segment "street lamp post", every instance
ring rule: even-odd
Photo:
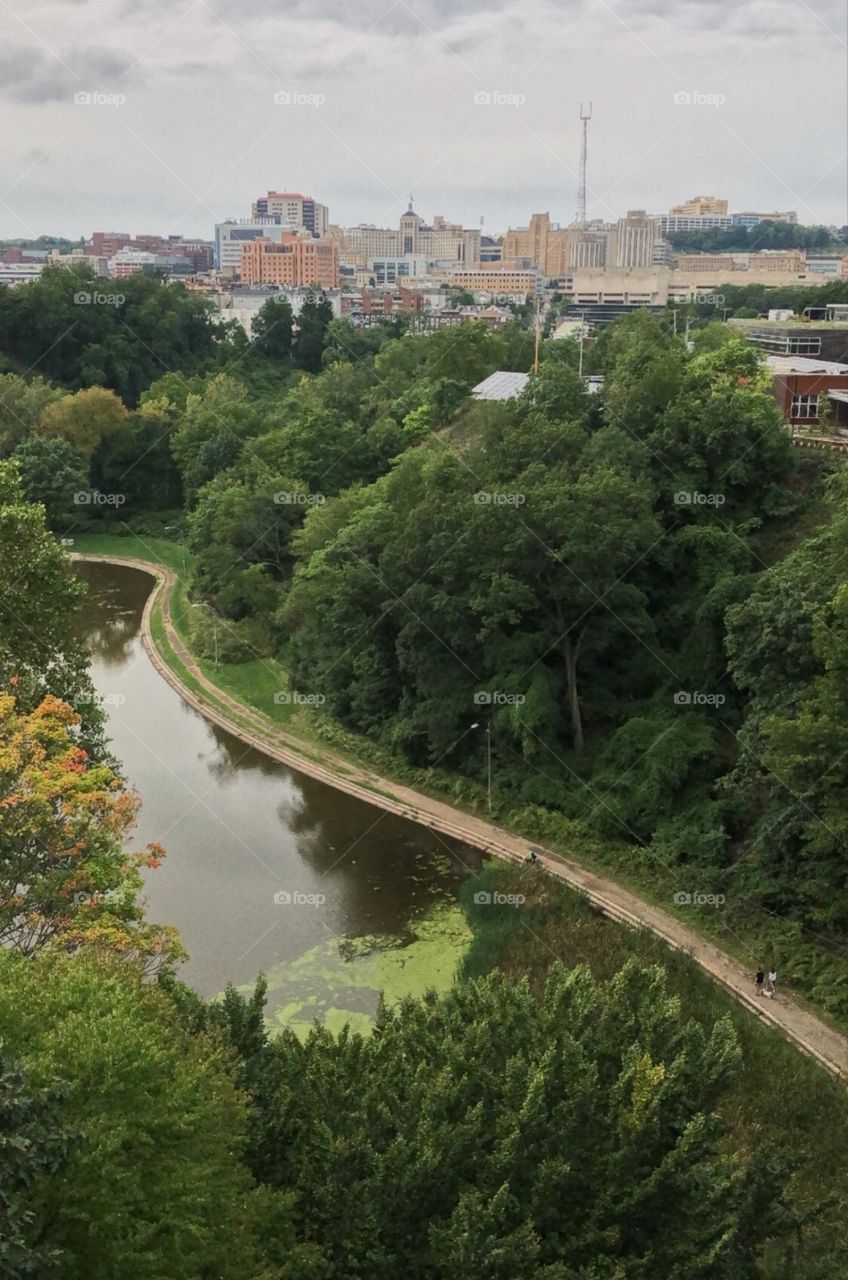
[[[492,749],[491,726],[487,724],[485,730],[487,737],[487,811],[491,815],[492,803]],[[469,726],[472,729],[477,729],[481,727],[478,721]]]

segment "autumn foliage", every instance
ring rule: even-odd
[[[53,943],[73,950],[86,943],[144,959],[154,968],[174,961],[182,952],[174,929],[146,923],[138,900],[142,869],[157,866],[163,854],[159,845],[150,845],[144,852],[126,853],[125,842],[137,816],[138,800],[109,765],[92,762],[78,740],[79,715],[68,704],[48,695],[31,713],[20,712],[13,696],[0,692],[0,943],[26,954]]]

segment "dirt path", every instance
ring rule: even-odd
[[[169,607],[176,578],[170,569],[137,559],[72,553],[72,558],[121,564],[146,572],[157,580],[147,600],[142,619],[142,642],[155,667],[185,701],[206,718],[277,761],[369,803],[509,861],[524,863],[529,843],[514,834],[351,763],[288,734],[214,685],[204,674],[174,628]],[[848,1039],[786,998],[770,1000],[752,995],[752,974],[732,958],[673,917],[616,884],[555,853],[537,847],[540,861],[550,872],[584,894],[603,914],[633,927],[645,927],[673,947],[686,952],[753,1014],[775,1027],[832,1074],[848,1079]],[[178,659],[213,701],[187,688],[159,654],[151,634],[151,615],[159,599],[167,639]]]

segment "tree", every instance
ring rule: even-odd
[[[295,349],[295,359],[299,367],[310,372],[316,372],[320,369],[329,326],[333,318],[332,306],[323,293],[318,297],[311,295],[305,300],[297,317],[297,335]]]
[[[113,436],[126,426],[129,416],[126,408],[115,393],[102,387],[93,386],[50,404],[43,411],[37,425],[38,434],[46,438],[62,438],[66,441],[87,461],[103,441]]]
[[[15,374],[0,374],[0,458],[8,456],[32,433],[41,414],[47,405],[60,398],[66,393],[53,387],[38,375],[28,380]]]
[[[86,941],[144,959],[155,967],[173,962],[182,953],[172,928],[146,925],[138,900],[142,867],[156,867],[163,855],[160,846],[150,846],[144,854],[128,855],[124,843],[135,818],[138,803],[107,764],[93,764],[74,738],[80,717],[67,705],[50,696],[32,712],[21,714],[12,696],[0,693],[0,862],[0,945],[28,954],[51,945],[73,950]]]
[[[103,281],[87,266],[50,266],[33,282],[0,291],[0,347],[28,367],[37,366],[44,375],[72,391],[93,386],[108,387],[133,407],[144,389],[167,368],[191,375],[212,369],[220,345],[226,345],[225,326],[212,318],[210,304],[177,282],[166,282],[143,271],[119,281]]]
[[[70,528],[80,516],[81,508],[74,498],[81,493],[86,496],[90,485],[88,469],[77,451],[65,439],[34,436],[23,441],[11,456],[19,471],[23,493],[29,502],[44,504],[47,522],[52,529],[61,531]]]
[[[246,1141],[245,1103],[234,1086],[229,1058],[216,1039],[186,1031],[168,995],[142,980],[134,967],[105,954],[84,953],[74,957],[53,953],[27,958],[0,953],[0,1031],[8,1051],[26,1070],[35,1088],[46,1089],[57,1076],[68,1082],[61,1120],[77,1136],[59,1170],[45,1163],[26,1195],[26,1208],[36,1215],[43,1245],[59,1254],[62,1280],[111,1280],[119,1274],[138,1280],[193,1280],[204,1275],[229,1280],[271,1276],[285,1280],[319,1280],[322,1273],[314,1248],[295,1245],[286,1198],[256,1189],[239,1157]]]
[[[82,719],[78,731],[80,744],[97,760],[105,754],[102,713],[98,707],[88,671],[88,652],[73,628],[74,613],[86,590],[73,573],[67,555],[46,528],[43,508],[26,502],[15,464],[0,461],[0,560],[4,573],[4,589],[0,597],[0,691],[13,691],[21,711],[33,711],[48,693],[76,707]]]
[[[264,303],[253,321],[251,335],[255,349],[267,358],[274,360],[290,360],[292,351],[293,339],[293,315],[291,305],[287,300],[270,298]]]
[[[235,463],[243,449],[251,447],[252,439],[261,431],[262,421],[259,411],[251,401],[247,386],[230,375],[220,374],[208,380],[200,394],[189,393],[186,397],[184,412],[178,417],[178,425],[171,437],[170,445],[180,473],[187,506],[193,505],[202,486]]]
[[[67,1090],[53,1087],[36,1089],[31,1086],[25,1071],[4,1056],[0,1056],[0,1223],[0,1271],[6,1280],[25,1280],[53,1269],[60,1263],[61,1253],[43,1240],[44,1224],[33,1203],[33,1188],[46,1176],[55,1175],[65,1164],[70,1146],[71,1136],[62,1113]]]
[[[740,1050],[731,1023],[725,1018],[706,1029],[682,1019],[679,1000],[667,994],[663,970],[628,964],[605,986],[583,969],[552,968],[540,999],[522,982],[489,977],[382,1012],[371,1037],[314,1029],[304,1045],[286,1031],[261,1053],[248,1041],[249,1082],[259,1111],[249,1159],[258,1178],[282,1190],[298,1187],[297,1224],[301,1236],[322,1241],[338,1278],[384,1280],[401,1275],[417,1280],[451,1280],[459,1274],[481,1280],[567,1280],[571,1276],[666,1277],[670,1280],[754,1280],[760,1244],[794,1226],[782,1192],[786,1172],[772,1153],[732,1154],[716,1115],[719,1099],[740,1069]]]

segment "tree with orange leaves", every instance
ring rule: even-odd
[[[48,695],[31,713],[19,709],[14,696],[0,691],[0,944],[27,954],[50,945],[72,950],[84,944],[101,946],[115,953],[141,958],[151,970],[172,965],[183,953],[174,928],[146,923],[138,898],[142,868],[157,866],[164,852],[154,844],[141,853],[127,853],[124,844],[138,810],[138,799],[107,764],[93,762],[78,741],[79,714],[68,704]]]

